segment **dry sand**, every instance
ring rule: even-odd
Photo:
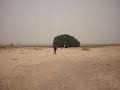
[[[53,50],[52,48],[34,47],[29,47],[9,48],[1,48],[0,51],[0,90],[120,90],[120,46],[107,46],[103,47],[92,47],[76,48],[66,48],[61,49],[59,48],[56,55],[53,55]]]

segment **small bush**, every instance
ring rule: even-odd
[[[53,43],[54,44],[55,44],[59,47],[64,47],[65,44],[65,48],[70,47],[79,47],[80,46],[80,42],[72,36],[71,36],[67,34],[62,34],[64,35],[57,36],[54,38]]]

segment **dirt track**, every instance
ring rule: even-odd
[[[82,50],[82,48],[76,48],[58,49],[58,51],[57,55],[53,55],[53,49],[51,48],[26,47],[9,49],[9,48],[0,49],[0,90],[120,90],[120,46],[105,46],[107,47],[90,48]]]

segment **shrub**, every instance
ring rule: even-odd
[[[59,47],[64,47],[65,44],[66,48],[69,47],[79,47],[80,46],[80,42],[72,36],[71,36],[67,34],[63,34],[59,36],[56,36],[53,41],[53,44],[55,44]]]

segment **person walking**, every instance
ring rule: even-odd
[[[55,43],[53,46],[54,50],[53,54],[56,54],[57,49],[57,45]]]

